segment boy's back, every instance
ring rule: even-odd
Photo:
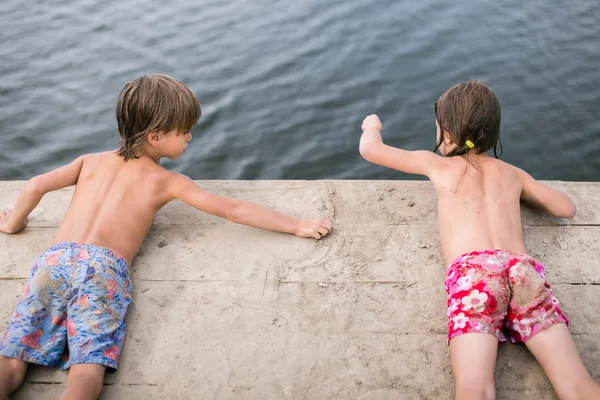
[[[122,256],[130,264],[138,251],[151,225],[157,211],[170,200],[164,187],[168,175],[175,175],[146,158],[133,159],[126,161],[114,152],[104,152],[83,156],[75,162],[81,164],[73,197],[55,239],[55,243],[68,242],[87,243],[111,249]],[[71,165],[75,173],[78,164]]]
[[[516,168],[499,160],[482,155],[470,155],[466,161],[463,157],[440,158],[441,167],[430,177],[438,195],[439,228],[441,244],[445,260],[447,265],[457,257],[475,249],[504,249],[519,253],[525,253],[522,235],[520,208],[520,200],[522,189]]]

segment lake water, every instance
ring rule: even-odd
[[[113,149],[118,145],[114,109],[121,87],[130,79],[149,72],[167,73],[189,85],[200,99],[203,115],[185,154],[175,162],[165,162],[164,166],[198,179],[419,179],[369,164],[358,153],[361,120],[369,113],[378,113],[384,124],[384,140],[389,144],[409,149],[433,149],[435,142],[434,102],[444,90],[459,81],[477,77],[494,88],[502,104],[503,159],[529,171],[535,178],[600,182],[600,2],[596,0],[469,1],[323,0],[284,1],[278,0],[176,0],[168,2],[129,0],[24,1],[3,0],[0,16],[0,180],[25,179],[67,163],[80,154]]]

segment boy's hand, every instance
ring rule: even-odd
[[[327,219],[303,219],[299,221],[298,227],[296,230],[295,235],[299,237],[320,239],[325,236],[331,232],[331,221]]]
[[[373,114],[368,116],[363,120],[362,127],[363,132],[366,131],[377,130],[375,131],[381,132],[383,128],[382,124],[379,118],[376,114]]]
[[[26,225],[26,220],[21,225],[17,227],[11,226],[10,222],[10,218],[12,214],[12,210],[8,209],[0,212],[0,232],[11,234],[16,233],[24,229]]]

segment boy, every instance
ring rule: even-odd
[[[101,393],[105,368],[116,370],[125,332],[125,317],[130,298],[131,285],[128,268],[140,248],[158,210],[173,199],[178,199],[202,211],[245,225],[319,239],[331,231],[331,221],[324,219],[297,219],[246,201],[224,198],[204,191],[189,178],[164,169],[158,164],[161,158],[177,159],[185,150],[192,137],[190,131],[200,117],[200,106],[196,97],[184,84],[166,75],[147,75],[126,83],[118,100],[116,114],[121,140],[119,151],[83,155],[70,164],[29,180],[16,202],[15,210],[0,212],[0,231],[10,234],[18,232],[25,227],[27,217],[46,193],[76,184],[73,197],[51,248],[40,257],[32,268],[29,282],[0,344],[0,399],[5,399],[21,385],[29,362],[70,370],[62,399],[96,399]]]

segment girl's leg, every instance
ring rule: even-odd
[[[0,356],[0,400],[8,399],[8,396],[18,389],[21,385],[25,376],[28,367],[28,363],[17,359],[7,358]]]
[[[95,364],[77,364],[71,366],[67,379],[65,391],[59,400],[97,400],[101,393],[103,386],[103,380],[106,367]]]
[[[467,333],[452,338],[450,342],[450,353],[452,370],[455,378],[456,394],[456,400],[470,399],[477,400],[495,400],[494,371],[495,367],[498,347],[498,339],[493,335],[482,333]]]
[[[540,332],[525,342],[526,345],[544,370],[547,376],[560,399],[600,399],[600,386],[592,378],[586,369],[582,361],[566,324],[560,322]]]

